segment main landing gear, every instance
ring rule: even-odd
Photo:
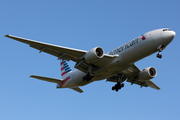
[[[90,72],[89,72],[83,77],[83,81],[87,80],[85,81],[89,82],[94,76],[94,74]]]
[[[119,90],[123,87],[124,87],[124,83],[117,82],[119,83],[115,84],[116,85],[112,87],[112,90],[115,90],[117,93],[118,91]]]
[[[94,76],[94,75],[93,71],[96,70],[96,67],[92,66],[91,65],[88,69],[88,71],[86,75],[82,78],[84,80],[82,81],[86,81],[89,82]]]
[[[124,88],[124,83],[122,83],[122,80],[126,77],[122,77],[122,75],[118,75],[119,79],[117,80],[117,84],[114,84],[116,85],[112,87],[113,92],[115,90],[117,93],[123,86]]]
[[[162,54],[161,53],[165,48],[165,46],[164,45],[160,45],[157,49],[158,49],[158,55],[157,53],[156,57],[161,59],[162,58]]]

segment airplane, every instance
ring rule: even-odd
[[[43,52],[50,54],[57,57],[60,62],[62,79],[58,79],[40,76],[35,75],[31,75],[30,77],[49,82],[57,83],[57,88],[69,88],[78,92],[82,94],[83,90],[80,87],[88,84],[93,82],[105,79],[110,82],[115,82],[116,84],[112,86],[112,90],[117,92],[124,87],[124,81],[130,82],[131,85],[136,84],[141,87],[150,87],[159,90],[160,88],[150,80],[157,76],[157,70],[153,67],[147,67],[141,70],[137,67],[134,63],[152,54],[157,52],[157,58],[163,58],[161,53],[166,47],[174,38],[176,34],[175,32],[168,28],[164,28],[162,29],[158,29],[145,33],[123,45],[105,54],[103,49],[100,47],[96,47],[88,51],[59,46],[22,38],[10,35],[6,35],[4,36],[26,44],[30,45],[30,47],[37,49],[40,53]],[[72,71],[67,62],[71,60],[76,63],[74,67],[77,70]]]

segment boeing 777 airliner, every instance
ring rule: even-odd
[[[159,58],[163,58],[161,53],[166,47],[175,37],[175,32],[170,29],[165,28],[163,29],[159,29],[148,32],[140,36],[117,48],[105,54],[103,49],[100,47],[96,47],[88,51],[81,50],[64,47],[45,43],[26,39],[10,35],[6,35],[6,37],[28,44],[33,48],[40,50],[40,53],[45,52],[52,55],[57,57],[60,61],[62,79],[58,79],[40,76],[32,75],[30,77],[50,82],[57,83],[57,88],[69,88],[81,93],[83,91],[78,87],[83,86],[95,81],[106,79],[111,82],[117,83],[111,89],[117,91],[124,87],[123,81],[126,81],[132,84],[136,84],[141,86],[139,87],[150,87],[159,90],[160,88],[150,80],[155,77],[157,73],[155,67],[148,67],[141,70],[137,67],[134,63],[158,51],[157,56]],[[67,62],[67,61],[71,60],[75,62],[75,66],[76,70],[72,71]]]

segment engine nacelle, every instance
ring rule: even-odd
[[[139,80],[148,80],[153,78],[156,77],[157,73],[155,68],[153,67],[148,67],[144,69],[139,73],[138,78],[139,76]]]
[[[104,56],[104,52],[102,48],[100,47],[96,47],[92,49],[85,54],[85,60],[90,63],[95,61],[103,57]]]

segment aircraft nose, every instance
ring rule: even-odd
[[[164,36],[164,38],[169,40],[173,40],[174,36],[175,38],[176,33],[173,31],[168,31],[166,32],[165,32],[163,36]]]
[[[170,31],[169,35],[167,36],[171,39],[173,39],[175,37],[176,33],[174,31]]]

